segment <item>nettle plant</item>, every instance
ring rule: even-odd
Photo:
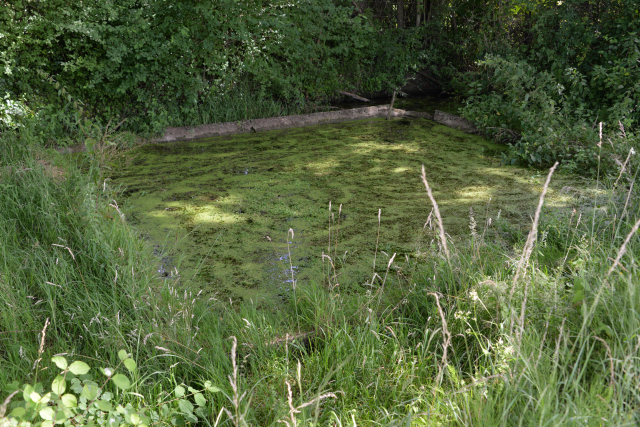
[[[99,369],[102,378],[95,378],[88,363],[77,360],[69,364],[64,356],[54,356],[51,360],[61,371],[53,380],[49,388],[45,388],[41,383],[29,384],[19,387],[16,381],[6,388],[11,393],[0,407],[0,427],[16,427],[20,426],[49,427],[56,425],[73,426],[77,425],[90,426],[138,426],[143,427],[161,422],[178,426],[197,422],[199,417],[207,417],[209,410],[203,392],[216,392],[221,391],[207,380],[204,390],[199,391],[190,387],[176,386],[171,399],[153,406],[145,406],[142,395],[129,391],[137,377],[137,366],[135,360],[125,350],[120,350],[118,354],[120,361],[115,368],[108,367]],[[125,366],[127,373],[116,373]]]

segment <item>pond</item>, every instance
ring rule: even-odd
[[[137,150],[112,178],[125,188],[123,204],[127,219],[157,246],[161,259],[159,273],[179,272],[182,283],[216,294],[219,299],[238,301],[288,295],[294,279],[299,287],[309,282],[322,282],[335,273],[334,281],[343,291],[361,289],[374,275],[374,255],[377,259],[376,271],[385,271],[390,256],[397,254],[396,259],[414,259],[437,243],[427,225],[432,208],[419,174],[423,164],[440,208],[446,231],[454,241],[468,239],[472,215],[480,233],[491,217],[494,227],[498,217],[516,229],[528,229],[545,177],[545,172],[501,165],[501,152],[504,147],[423,119],[371,119],[344,123],[224,137],[196,141],[145,145]],[[574,177],[555,176],[548,194],[547,207],[571,208],[577,200],[561,188],[580,185]]]

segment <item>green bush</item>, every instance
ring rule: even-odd
[[[183,425],[187,423],[196,423],[199,417],[203,419],[212,416],[205,394],[220,392],[207,381],[203,390],[198,390],[188,387],[189,394],[183,386],[177,386],[167,400],[156,403],[145,401],[144,396],[132,390],[138,389],[139,377],[135,360],[124,349],[118,352],[119,362],[116,367],[103,366],[92,371],[90,365],[80,360],[76,360],[69,364],[64,356],[55,356],[50,360],[54,364],[50,368],[59,371],[49,386],[45,387],[40,383],[28,384],[19,387],[17,382],[10,384],[5,391],[11,394],[0,408],[0,427],[26,426],[49,427],[56,425],[71,426],[75,425],[92,426],[136,426],[145,427],[155,424]],[[96,375],[96,370],[101,373]]]
[[[630,134],[640,123],[640,12],[634,2],[569,0],[557,3],[516,4],[502,19],[512,20],[522,34],[522,38],[508,43],[508,48],[496,53],[488,48],[472,70],[466,70],[458,79],[458,88],[469,97],[462,113],[494,138],[514,145],[510,159],[538,167],[548,167],[557,160],[570,170],[595,175],[599,158],[609,167],[630,148],[600,144],[599,123],[604,123],[605,140],[620,132]]]
[[[418,39],[416,32],[384,31],[364,16],[352,16],[353,4],[341,5],[331,0],[290,2],[281,0],[261,1],[178,2],[127,0],[116,3],[93,0],[88,2],[56,0],[37,4],[26,1],[11,2],[0,10],[0,21],[4,23],[0,39],[0,60],[3,66],[0,76],[0,94],[9,93],[12,100],[23,93],[34,112],[47,105],[59,107],[69,100],[60,96],[63,91],[84,104],[88,115],[106,121],[112,117],[127,118],[126,127],[145,132],[160,132],[164,127],[195,123],[203,117],[198,112],[227,103],[229,95],[254,97],[276,100],[287,110],[299,111],[308,104],[332,95],[336,89],[357,86],[370,90],[391,89],[404,79],[406,70],[415,64],[417,53],[409,41]],[[246,118],[247,111],[232,120]],[[46,81],[54,77],[56,84]]]
[[[604,140],[600,139],[598,123],[588,121],[598,117],[584,98],[578,107],[578,95],[566,87],[568,78],[572,85],[580,87],[585,78],[575,70],[568,70],[564,79],[558,80],[550,71],[540,71],[526,61],[493,56],[489,56],[478,64],[487,67],[489,78],[469,82],[467,103],[462,113],[497,141],[513,144],[511,162],[519,161],[538,167],[547,167],[560,160],[566,170],[595,175],[601,162],[603,167],[612,172],[615,161],[625,157],[629,151],[636,143],[632,133],[620,122],[608,123],[604,129]],[[617,103],[610,111],[620,114],[622,110]],[[631,117],[627,117],[626,122],[635,123]],[[609,115],[608,121],[619,116]]]

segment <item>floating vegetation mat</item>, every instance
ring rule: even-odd
[[[308,282],[328,280],[329,255],[338,275],[333,280],[345,291],[362,289],[374,274],[373,258],[377,248],[377,271],[382,275],[395,252],[397,260],[416,259],[438,245],[427,223],[432,207],[420,178],[421,165],[425,165],[427,176],[443,216],[445,229],[454,242],[469,239],[472,215],[480,234],[491,217],[494,228],[498,216],[514,230],[528,230],[545,178],[545,172],[501,165],[502,146],[422,119],[373,120],[249,134],[187,142],[147,145],[137,150],[112,178],[126,189],[124,207],[128,220],[157,245],[162,255],[161,274],[178,271],[183,283],[217,294],[220,299],[244,300],[287,296],[295,279],[299,287]],[[579,203],[578,179],[557,174],[548,193],[546,209],[567,211]],[[377,216],[381,209],[379,234]]]

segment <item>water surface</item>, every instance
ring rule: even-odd
[[[371,280],[374,271],[373,258],[377,248],[378,270],[384,271],[390,256],[397,252],[397,259],[416,258],[434,243],[434,234],[424,228],[432,208],[420,178],[421,165],[425,165],[428,178],[440,207],[447,233],[454,239],[464,239],[470,235],[470,212],[480,230],[490,217],[495,221],[498,215],[515,227],[528,227],[545,177],[532,170],[501,165],[500,153],[504,147],[423,119],[373,119],[346,123],[240,135],[195,141],[149,145],[140,148],[113,178],[126,188],[125,211],[129,220],[163,252],[161,274],[177,267],[183,283],[217,294],[218,298],[239,300],[287,295],[295,279],[300,287],[311,281],[326,282],[329,259],[322,257],[323,253],[330,256],[337,274],[334,279],[343,290],[358,289]],[[572,207],[576,199],[560,191],[565,185],[578,186],[574,179],[558,176],[554,181],[548,197],[548,204],[557,207]],[[378,237],[378,213],[381,208],[380,225]]]

